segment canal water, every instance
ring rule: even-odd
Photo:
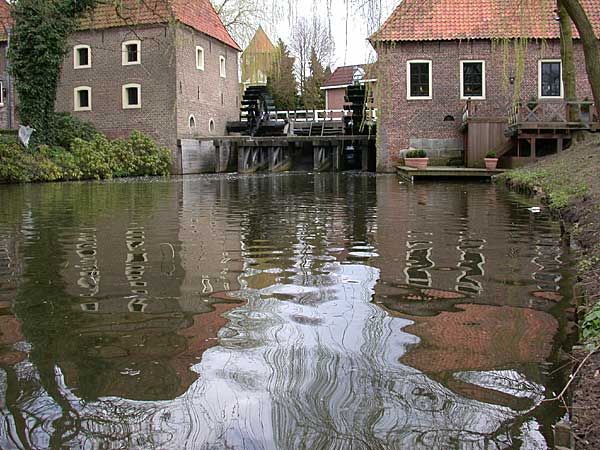
[[[529,213],[527,199],[489,184],[400,184],[396,177],[350,174],[240,176],[201,176],[164,180],[0,186],[0,449],[361,449],[547,449],[552,443],[552,427],[565,414],[559,402],[548,402],[564,387],[564,353],[573,334],[568,319],[572,278],[568,254],[561,243],[559,226],[544,214]]]

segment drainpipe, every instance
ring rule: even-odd
[[[7,32],[7,45],[5,57],[6,59],[6,100],[8,111],[8,118],[7,125],[8,129],[13,129],[13,111],[12,84],[12,79],[10,74],[10,70],[9,51],[11,43],[11,34],[12,30],[10,27]]]

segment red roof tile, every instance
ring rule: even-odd
[[[543,39],[559,38],[559,26],[555,18],[556,0],[403,0],[378,32],[371,37],[372,42],[453,40],[474,39],[538,38]],[[600,0],[580,0],[588,14],[598,34],[600,34]]]
[[[87,16],[80,21],[79,29],[99,29],[137,25],[167,23],[176,20],[222,42],[238,51],[242,51],[226,29],[209,0],[119,0],[119,2],[99,5]]]
[[[326,81],[322,84],[322,88],[342,86],[347,86],[353,84],[354,80],[354,74],[357,69],[362,69],[368,71],[372,65],[353,65],[351,66],[346,66],[338,67]],[[366,74],[364,78],[368,78],[368,74]]]

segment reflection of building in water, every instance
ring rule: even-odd
[[[467,190],[461,185],[420,184],[408,189],[398,185],[393,178],[379,178],[378,183],[377,249],[382,258],[381,279],[377,288],[378,300],[391,309],[410,314],[433,314],[451,308],[458,302],[470,302],[493,305],[506,305],[549,310],[554,306],[560,286],[561,248],[554,235],[554,225],[542,218],[532,218],[527,210],[516,208],[506,194],[492,186],[472,184]],[[434,288],[425,293],[424,288]]]
[[[122,199],[137,206],[120,213],[99,215],[87,228],[82,228],[72,241],[64,239],[67,262],[61,270],[67,293],[80,300],[72,309],[78,314],[72,324],[78,335],[79,354],[55,355],[69,387],[78,389],[82,398],[93,399],[104,396],[113,396],[141,400],[171,399],[184,393],[198,376],[190,368],[199,361],[205,351],[218,343],[217,335],[227,320],[221,315],[241,304],[226,293],[238,289],[240,239],[238,231],[230,231],[225,216],[219,214],[220,185],[206,182],[183,181],[164,185],[162,194],[155,204],[147,205],[136,191],[135,184],[116,186]]]

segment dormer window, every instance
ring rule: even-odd
[[[76,69],[91,68],[91,50],[90,46],[86,45],[78,45],[74,47],[74,68]]]
[[[226,59],[224,56],[220,56],[220,75],[222,78],[226,78]]]
[[[137,40],[133,40],[131,41],[127,41],[122,43],[122,65],[132,65],[141,64],[141,41]]]

